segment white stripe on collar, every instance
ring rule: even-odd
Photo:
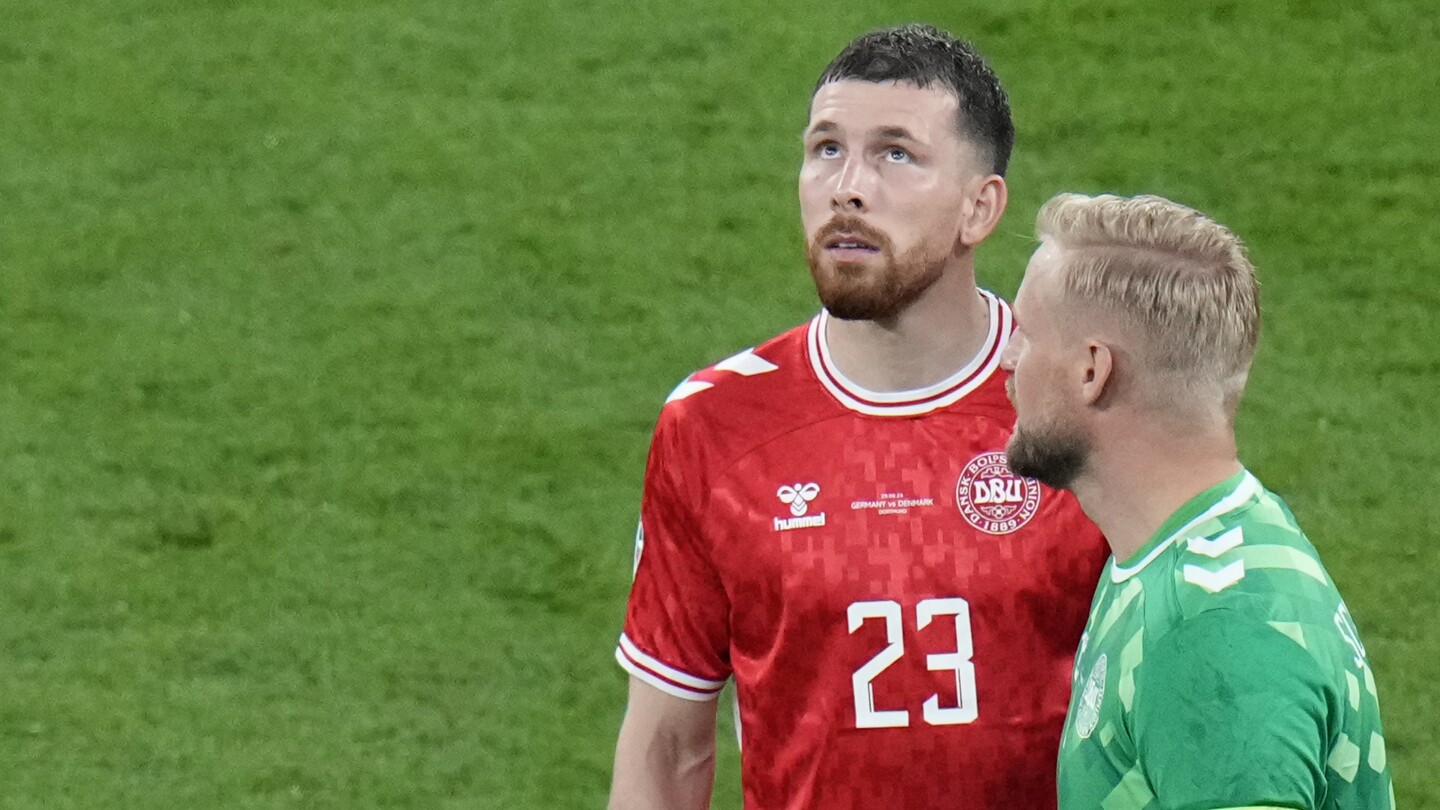
[[[988,305],[989,327],[985,340],[974,356],[958,371],[940,382],[924,388],[898,392],[877,392],[866,389],[846,377],[833,363],[825,334],[829,315],[824,309],[811,321],[807,335],[808,354],[814,374],[831,395],[847,408],[870,415],[885,416],[910,416],[922,414],[954,404],[985,382],[999,367],[1000,357],[1013,329],[1013,317],[1009,307],[1003,300],[985,290],[978,291]]]

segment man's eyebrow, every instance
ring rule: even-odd
[[[876,131],[876,135],[881,139],[892,140],[905,140],[918,143],[922,141],[906,128],[898,126],[883,127]],[[802,138],[807,138],[822,134],[829,134],[839,131],[840,127],[837,123],[827,120],[822,120],[812,125],[802,133]]]
[[[833,121],[825,120],[821,120],[807,128],[802,134],[802,138],[807,138],[815,135],[832,133],[840,129],[839,125]]]
[[[907,140],[919,143],[920,139],[915,136],[908,130],[903,127],[892,126],[890,127],[884,127],[878,131],[881,138],[895,140]]]

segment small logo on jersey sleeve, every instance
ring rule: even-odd
[[[1009,534],[1026,525],[1038,513],[1041,497],[1041,487],[1035,480],[1017,476],[1010,472],[1003,451],[990,451],[977,456],[970,461],[961,472],[956,488],[956,503],[963,517],[975,528],[984,533],[995,535]]]
[[[1107,668],[1107,655],[1102,653],[1094,665],[1086,682],[1076,714],[1074,728],[1079,739],[1088,739],[1097,727],[1105,691]]]
[[[784,485],[778,488],[777,496],[782,503],[788,505],[792,518],[774,517],[774,527],[776,531],[784,531],[801,528],[825,526],[826,522],[826,515],[823,511],[814,515],[808,514],[810,503],[816,499],[820,492],[820,487],[815,482],[805,483],[798,482],[791,485]]]

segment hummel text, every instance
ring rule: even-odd
[[[826,526],[826,513],[822,512],[821,514],[787,518],[773,517],[775,531],[785,531],[802,528]]]

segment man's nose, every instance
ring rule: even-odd
[[[865,165],[863,159],[849,158],[838,175],[832,198],[832,209],[838,213],[861,213],[868,210],[873,181],[870,171]]]

